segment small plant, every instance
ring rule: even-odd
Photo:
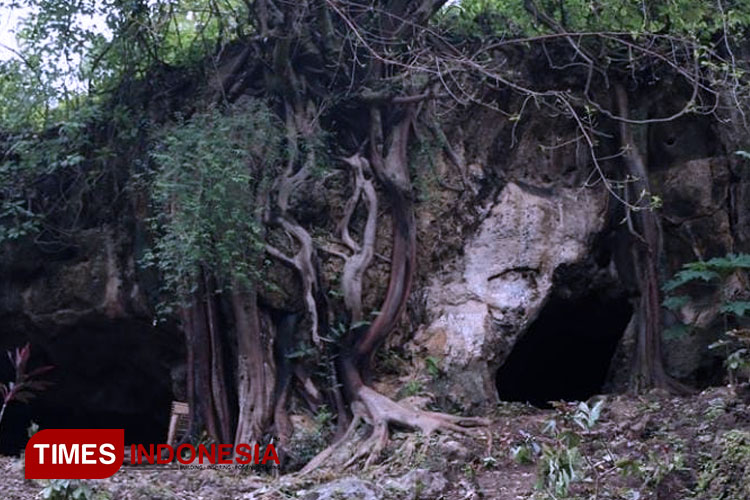
[[[525,431],[520,431],[524,441],[510,448],[510,454],[513,460],[520,465],[529,465],[535,462],[535,457],[541,454],[542,449],[533,436]]]
[[[27,428],[27,434],[29,438],[30,438],[40,430],[38,424],[32,420]]]
[[[603,400],[599,400],[591,407],[585,402],[580,402],[577,406],[576,410],[572,417],[574,422],[585,431],[591,431],[594,426],[600,417],[603,406]]]
[[[706,419],[710,421],[714,420],[720,416],[725,414],[727,410],[727,402],[722,398],[714,398],[708,402],[708,407],[704,410],[703,414]]]
[[[747,273],[750,269],[750,254],[729,254],[724,257],[713,258],[709,260],[688,263],[670,280],[663,285],[666,296],[663,306],[676,312],[691,301],[690,295],[673,295],[676,290],[689,284],[700,283],[716,288],[722,286],[728,277],[736,273],[747,284]],[[723,338],[707,346],[712,350],[723,349],[726,356],[724,362],[730,383],[735,384],[742,378],[750,379],[750,329],[734,328],[727,331]],[[722,302],[719,309],[729,324],[741,324],[741,318],[750,314],[750,303],[746,292],[737,294]],[[668,336],[678,337],[691,329],[691,325],[679,324],[664,332]]]
[[[555,419],[548,421],[544,431],[552,438],[552,444],[545,444],[542,448],[542,455],[538,470],[537,487],[556,497],[567,496],[571,483],[579,479],[578,470],[581,462],[581,458],[578,446],[580,438],[576,432],[560,426]]]
[[[534,453],[533,449],[528,446],[524,445],[518,445],[511,448],[510,453],[514,461],[520,465],[528,465],[534,463]]]
[[[46,389],[49,384],[48,382],[37,380],[36,378],[53,368],[50,366],[46,366],[27,372],[27,365],[31,352],[30,344],[27,343],[24,347],[8,352],[8,356],[15,370],[15,380],[6,384],[0,382],[0,398],[2,398],[2,405],[0,408],[0,423],[1,425],[7,406],[12,402],[28,403],[34,397],[34,393]]]
[[[440,363],[438,358],[431,356],[425,357],[425,366],[426,370],[430,376],[434,379],[438,379],[442,375],[442,371],[440,367]]]
[[[295,426],[295,430],[285,450],[287,454],[284,466],[287,471],[294,471],[300,469],[319,453],[327,447],[327,440],[331,438],[334,414],[327,405],[321,405],[312,419],[309,425]]]
[[[334,414],[330,410],[327,405],[322,405],[314,417],[318,432],[322,433],[330,426],[333,420]]]
[[[85,482],[79,480],[61,479],[51,479],[44,482],[44,487],[40,493],[41,498],[45,500],[96,500],[108,498],[108,495],[94,492]]]
[[[581,460],[580,452],[577,446],[563,445],[565,446],[545,447],[543,451],[541,465],[538,480],[538,486],[546,490],[556,496],[567,496],[571,483],[579,479],[578,471]]]
[[[662,483],[667,476],[672,473],[689,470],[685,466],[683,454],[677,453],[667,455],[659,454],[652,451],[648,455],[648,459],[642,467],[641,471],[643,475],[644,485],[647,487],[654,487]]]
[[[726,332],[723,338],[709,345],[709,349],[725,349],[727,353],[724,364],[727,371],[730,384],[735,385],[742,379],[750,378],[750,329],[734,329]]]
[[[586,432],[592,431],[600,417],[603,406],[603,401],[598,401],[592,406],[585,402],[580,402],[573,409],[564,403],[555,405],[560,418],[548,421],[544,431],[552,438],[552,444],[545,444],[542,448],[538,474],[537,487],[544,490],[551,498],[566,497],[573,482],[583,479],[586,473],[584,465],[592,467],[590,461],[581,451],[580,447],[581,437],[577,430],[578,428]]]
[[[702,466],[697,482],[694,498],[706,498],[731,500],[746,499],[750,490],[747,479],[750,468],[750,434],[746,430],[732,429],[718,436],[714,452],[707,456]]]
[[[417,380],[411,380],[403,386],[401,391],[402,397],[408,397],[415,396],[419,394],[423,391],[423,386],[421,382]]]

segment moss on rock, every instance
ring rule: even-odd
[[[716,451],[712,459],[705,464],[700,475],[694,498],[698,500],[744,500],[750,498],[750,432],[742,430],[732,430],[723,434],[719,439]]]

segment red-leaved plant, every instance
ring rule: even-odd
[[[44,366],[27,372],[27,365],[31,352],[31,346],[27,343],[24,347],[15,349],[15,351],[8,351],[8,356],[15,370],[15,380],[6,384],[0,382],[0,398],[2,401],[2,407],[0,407],[0,424],[2,422],[5,411],[8,404],[14,401],[23,403],[27,403],[35,396],[35,392],[44,391],[51,383],[35,379],[39,376],[53,368],[52,366]]]

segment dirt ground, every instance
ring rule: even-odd
[[[474,436],[436,435],[427,439],[404,430],[393,433],[391,444],[378,465],[363,471],[360,464],[347,470],[322,470],[301,478],[291,474],[280,476],[273,471],[190,469],[125,467],[108,480],[86,481],[92,489],[89,499],[145,500],[202,499],[279,499],[300,498],[311,500],[358,498],[363,499],[440,499],[451,500],[488,499],[511,500],[560,498],[645,500],[702,499],[744,500],[750,490],[750,408],[744,393],[727,386],[684,397],[673,397],[657,391],[641,396],[604,396],[599,417],[581,425],[581,409],[571,402],[546,411],[523,405],[506,403],[499,405],[492,416],[491,437],[479,430]],[[24,480],[22,460],[16,457],[0,457],[0,498],[8,500],[42,498],[43,482]],[[575,471],[568,481],[560,471]],[[594,408],[593,400],[585,408]]]

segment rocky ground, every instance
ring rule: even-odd
[[[308,500],[360,499],[496,499],[507,500],[564,498],[648,500],[703,499],[743,500],[750,497],[750,407],[745,391],[723,386],[685,397],[672,397],[656,391],[644,396],[607,396],[599,407],[594,400],[584,405],[566,404],[547,410],[507,403],[499,405],[492,416],[491,438],[479,431],[474,438],[442,435],[427,439],[407,432],[396,432],[379,465],[368,469],[321,471],[302,478],[291,475],[276,477],[273,470],[263,474],[245,471],[125,468],[107,480],[87,482],[92,490],[79,498],[136,500],[209,499],[277,499],[300,498]],[[0,456],[1,497],[8,500],[43,498],[45,483],[24,481],[21,459]],[[47,490],[48,498],[67,498],[52,491]]]

